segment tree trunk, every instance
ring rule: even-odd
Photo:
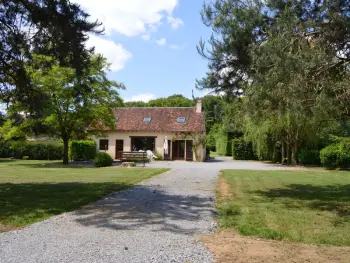
[[[284,141],[282,141],[281,154],[281,164],[284,165],[285,155],[286,145]]]
[[[288,143],[286,148],[287,154],[287,165],[291,165],[291,149],[289,148],[291,148],[289,144]]]
[[[63,153],[63,164],[67,165],[68,163],[69,165],[69,137],[67,135],[63,135],[65,136],[62,136],[64,146]]]
[[[290,147],[292,148],[291,161],[291,165],[293,165],[293,166],[297,165],[297,160],[296,156],[297,152],[297,146],[292,146],[294,147]]]

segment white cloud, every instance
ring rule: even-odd
[[[169,15],[167,19],[171,26],[174,30],[178,29],[180,26],[184,25],[184,24],[183,20],[179,18],[175,18],[171,16],[170,17]]]
[[[145,34],[149,30],[152,32],[156,31],[161,23],[168,18],[168,23],[174,28],[176,28],[183,24],[182,20],[178,18],[174,18],[172,14],[178,4],[179,0],[154,0],[150,1],[140,0],[80,0],[74,0],[72,1],[79,4],[91,15],[91,19],[97,19],[102,22],[105,29],[105,33],[110,36],[114,31],[129,37]]]
[[[156,43],[160,46],[164,46],[166,44],[167,40],[164,38],[160,38],[162,39],[156,40]]]
[[[141,36],[142,38],[143,39],[147,41],[150,40],[151,36],[149,34],[145,34]]]
[[[105,39],[102,38],[94,35],[90,35],[87,44],[90,47],[94,46],[97,53],[101,53],[106,59],[107,57],[108,62],[111,63],[111,68],[109,68],[113,71],[118,71],[124,68],[126,62],[132,58],[132,54],[128,51],[120,44],[116,44],[114,41]]]
[[[141,94],[135,95],[130,98],[125,99],[126,102],[134,101],[138,101],[149,102],[151,100],[156,99],[156,95],[155,95],[151,93],[143,93],[145,94]]]

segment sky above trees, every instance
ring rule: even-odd
[[[201,38],[208,39],[211,31],[203,25],[200,15],[203,0],[155,0],[151,1],[137,0],[122,1],[110,0],[73,0],[91,15],[91,19],[97,19],[102,22],[106,33],[102,36],[91,35],[87,45],[96,46],[96,51],[101,53],[112,63],[109,78],[125,83],[127,89],[120,93],[125,100],[145,101],[159,97],[165,97],[175,93],[181,94],[191,98],[191,90],[195,88],[195,80],[202,77],[206,71],[207,62],[196,53],[196,46]],[[196,96],[202,95],[198,90]]]

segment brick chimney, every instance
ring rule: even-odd
[[[197,99],[196,102],[196,113],[201,113],[202,111],[202,100],[201,99]]]

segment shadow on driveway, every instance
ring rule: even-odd
[[[203,225],[197,225],[204,216],[204,222],[210,222],[209,217],[213,216],[214,210],[211,198],[188,195],[173,195],[151,187],[141,185],[109,196],[98,202],[92,205],[75,212],[77,217],[76,221],[85,226],[90,226],[120,230],[133,230],[141,228],[147,228],[156,231],[167,231],[184,234],[194,234],[199,232],[203,229]]]

